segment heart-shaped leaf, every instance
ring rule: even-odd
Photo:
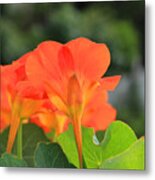
[[[106,160],[115,156],[122,153],[130,147],[133,143],[137,141],[137,138],[135,134],[131,128],[126,124],[120,121],[115,121],[115,122],[111,124],[105,133],[105,135],[103,141],[99,142],[92,128],[82,128],[83,142],[83,157],[87,168],[100,168],[103,166],[103,162]],[[68,130],[59,136],[58,136],[57,140],[58,142],[61,146],[67,157],[69,161],[77,167],[79,167],[79,164],[77,150],[74,137],[72,126],[70,126]]]
[[[48,168],[74,168],[74,166],[69,163],[64,153],[59,145],[55,143],[50,143],[44,144],[46,143],[40,143],[37,148],[35,152],[35,167]]]
[[[0,159],[0,167],[27,167],[27,163],[23,160],[18,159],[16,156],[10,154],[4,153]]]
[[[117,155],[104,161],[101,167],[101,168],[106,169],[124,169],[129,170],[127,169],[138,170],[144,170],[144,139],[142,138],[140,139],[134,143],[126,150],[120,154]]]
[[[67,131],[66,131],[57,137],[56,141],[59,143],[63,150],[69,161],[70,162],[77,167],[79,167],[79,165],[78,154],[76,145],[74,135],[72,126],[70,125]]]

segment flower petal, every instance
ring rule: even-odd
[[[58,54],[63,45],[57,42],[53,41],[46,41],[42,43],[36,48],[35,52],[39,59],[42,66],[45,70],[44,72],[49,73],[52,79],[57,79],[58,81],[61,75],[61,72],[59,66],[59,59]]]
[[[103,89],[110,91],[113,91],[115,89],[119,82],[121,78],[121,76],[120,75],[116,75],[118,76],[106,77],[101,79],[100,83]]]
[[[30,81],[19,81],[16,86],[15,89],[18,95],[19,96],[25,98],[30,98],[36,100],[42,99],[43,98],[47,98],[47,96],[45,92],[45,91],[42,90],[38,88],[34,87],[33,83]]]
[[[45,79],[49,78],[48,74],[45,72],[44,68],[41,63],[41,61],[36,54],[37,53],[32,52],[28,59],[27,60],[25,66],[27,76],[29,81],[31,81],[35,87],[36,86],[38,88],[43,90],[44,88],[43,83],[44,79]]]
[[[10,125],[11,113],[11,111],[7,111],[6,109],[2,109],[1,107],[0,112],[0,133],[7,127]]]
[[[66,44],[67,47],[69,47],[73,57],[75,65],[75,68],[78,74],[92,80],[96,80],[102,76],[106,71],[110,63],[110,53],[106,45],[104,44],[95,43],[85,38],[78,38],[76,39],[71,41]]]
[[[107,103],[103,103],[99,108],[93,109],[89,109],[86,114],[86,115],[83,120],[82,122],[82,126],[83,125],[87,127],[91,127],[94,128],[95,131],[100,130],[105,130],[110,124],[111,123],[116,119],[116,111],[111,105]]]
[[[61,96],[63,92],[62,89],[64,89],[63,87],[63,83],[62,83],[64,78],[60,69],[59,64],[59,60],[58,55],[60,50],[63,46],[62,44],[54,42],[55,41],[47,41],[42,43],[31,53],[31,54],[26,63],[26,71],[28,78],[34,85],[40,89],[45,90],[46,90],[49,86],[52,91],[53,96],[57,95]]]
[[[25,80],[27,78],[26,75],[25,68],[25,64],[27,60],[31,53],[32,52],[29,52],[19,58],[18,60],[14,61],[13,62],[11,66],[12,66],[12,68],[16,74],[17,76],[17,80],[20,81]]]
[[[68,77],[72,76],[73,72],[74,74],[74,63],[72,55],[68,47],[67,46],[63,46],[60,50],[58,55],[59,59],[59,64],[62,74],[63,72],[64,78],[66,77]]]
[[[116,115],[116,111],[108,102],[108,95],[107,91],[106,91],[100,86],[98,86],[94,92],[94,93],[90,100],[86,106],[82,120],[82,125],[86,126],[87,127],[91,127],[95,129],[96,130],[105,130],[111,122],[115,120]]]

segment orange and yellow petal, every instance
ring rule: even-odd
[[[56,136],[65,131],[67,128],[69,121],[66,116],[65,116],[62,114],[57,113],[49,111],[46,109],[42,109],[40,113],[36,113],[38,114],[32,116],[30,122],[33,123],[34,123],[43,129],[45,133],[51,132],[54,128]]]

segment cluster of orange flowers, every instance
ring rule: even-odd
[[[56,135],[58,135],[67,129],[69,123],[72,123],[74,130],[75,137],[79,154],[81,158],[82,144],[81,126],[91,127],[95,130],[104,130],[111,122],[115,120],[116,115],[116,111],[108,102],[108,96],[107,91],[111,91],[115,89],[121,77],[117,76],[101,78],[106,71],[110,63],[110,53],[105,44],[95,43],[85,38],[78,38],[65,44],[61,44],[54,41],[46,41],[42,43],[34,50],[26,54],[14,62],[10,65],[1,66],[1,104],[0,129],[1,131],[8,126],[10,126],[7,148],[7,152],[11,152],[11,151],[20,123],[25,123],[32,122],[37,124],[46,132],[48,132],[55,128]]]

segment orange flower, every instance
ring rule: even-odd
[[[51,102],[62,116],[65,118],[61,121],[61,117],[58,123],[63,124],[69,119],[73,125],[75,137],[79,155],[80,167],[82,167],[82,142],[81,125],[88,127],[92,127],[96,130],[103,130],[108,127],[111,122],[115,120],[116,115],[116,111],[108,102],[108,98],[107,91],[114,90],[120,80],[120,76],[108,77],[101,79],[101,78],[107,70],[110,63],[110,53],[108,49],[105,44],[98,44],[91,41],[85,38],[78,38],[71,41],[64,45],[53,41],[47,41],[40,44],[31,54],[28,59],[26,63],[26,72],[29,80],[36,86],[40,89],[45,89]]]
[[[6,66],[0,66],[0,76],[1,74],[0,81],[0,85],[1,91],[0,96],[1,94],[0,98],[0,102],[1,106],[0,111],[0,131],[4,131],[2,130],[5,129],[10,123],[10,117],[11,119],[10,110],[10,97],[8,93],[8,90],[6,89],[11,88],[9,89],[13,88],[14,84],[16,81],[16,77],[13,71],[12,72],[12,68],[8,65]],[[5,78],[5,79],[3,78],[4,76]]]
[[[0,98],[1,106],[0,112],[1,114],[0,121],[0,125],[2,125],[0,129],[1,131],[5,128],[10,125],[9,138],[8,136],[7,152],[10,153],[17,133],[18,128],[23,118],[28,120],[31,116],[32,115],[37,112],[40,107],[42,106],[44,98],[45,99],[47,99],[47,94],[46,96],[45,92],[41,91],[33,86],[33,84],[29,81],[27,81],[27,78],[25,72],[25,64],[26,60],[29,55],[30,54],[27,54],[23,56],[18,60],[12,63],[14,64],[4,66],[0,66],[1,78],[1,100]]]

